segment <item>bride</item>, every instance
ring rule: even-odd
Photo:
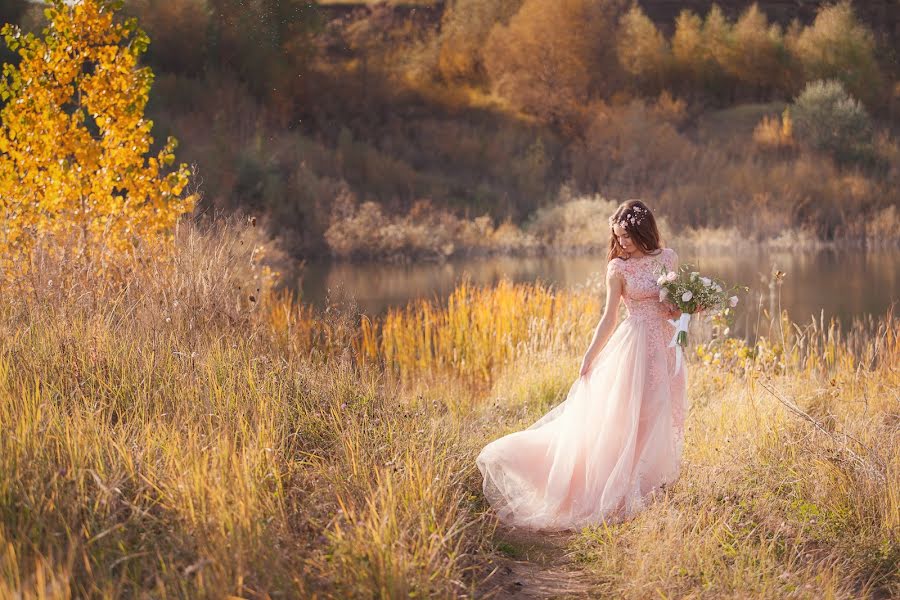
[[[671,304],[661,302],[657,280],[661,264],[671,271],[677,268],[677,254],[670,248],[660,248],[660,236],[651,210],[638,199],[621,204],[610,219],[610,240],[606,278],[607,294],[604,312],[583,360],[578,379],[571,385],[566,398],[527,429],[510,434],[487,444],[475,461],[483,477],[483,492],[504,524],[535,530],[577,529],[587,525],[625,520],[641,509],[655,493],[676,480],[680,470],[686,397],[684,367],[675,374],[675,349],[668,346],[675,329],[667,320],[677,314]],[[628,315],[616,330],[619,301],[624,300]]]

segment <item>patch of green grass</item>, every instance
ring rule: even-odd
[[[514,544],[504,541],[500,541],[495,546],[498,551],[507,556],[514,559],[518,559],[522,558],[524,554],[521,548]]]

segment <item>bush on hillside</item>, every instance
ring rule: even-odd
[[[441,260],[458,255],[515,252],[525,253],[537,250],[537,241],[510,223],[503,223],[495,227],[491,216],[485,215],[469,220],[460,218],[443,209],[437,208],[427,199],[416,201],[408,213],[402,215],[386,213],[380,204],[370,201],[358,203],[350,190],[345,188],[334,202],[330,224],[324,236],[332,255],[338,258],[376,258],[402,261],[410,259]]]
[[[570,156],[574,178],[582,190],[596,190],[615,197],[632,197],[640,193],[655,193],[683,175],[684,164],[695,152],[695,145],[678,131],[672,120],[680,117],[664,98],[660,103],[649,104],[640,99],[623,106],[608,106],[600,103],[592,107],[589,121],[582,143],[573,146]]]
[[[868,154],[871,147],[872,125],[868,114],[860,102],[848,94],[841,82],[835,80],[810,82],[791,107],[796,136],[800,142],[816,150],[827,152],[842,162],[862,158]]]
[[[608,220],[617,207],[617,203],[606,199],[599,195],[575,197],[569,187],[563,186],[558,199],[555,203],[539,209],[533,214],[525,226],[526,231],[536,237],[545,247],[563,250],[604,251],[608,246]]]
[[[760,148],[771,149],[779,149],[790,148],[794,146],[795,142],[793,134],[793,122],[789,109],[785,109],[781,116],[765,116],[756,127],[753,132],[753,140]]]

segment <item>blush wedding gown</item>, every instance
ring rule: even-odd
[[[475,461],[482,475],[484,494],[502,522],[517,527],[536,530],[579,529],[589,524],[621,522],[643,509],[657,492],[677,479],[680,469],[687,401],[685,364],[675,375],[675,348],[668,347],[675,330],[666,307],[659,299],[658,270],[661,264],[674,271],[678,255],[666,247],[660,253],[625,260],[617,258],[608,263],[607,270],[624,278],[623,298],[628,314],[611,336],[586,373],[572,384],[565,399],[525,430],[512,433],[487,444]]]

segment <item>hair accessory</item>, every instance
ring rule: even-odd
[[[614,219],[614,216],[609,218],[610,227],[618,225],[624,228],[635,227],[641,224],[649,210],[640,206],[633,206],[622,214],[618,220]]]

